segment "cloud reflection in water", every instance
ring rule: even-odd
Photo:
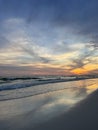
[[[18,122],[19,122],[19,128],[22,124],[28,125],[30,121],[31,123],[32,121],[32,125],[37,124],[40,122],[43,122],[61,114],[67,111],[72,107],[78,102],[83,99],[89,94],[95,90],[96,90],[98,86],[98,82],[97,79],[91,79],[89,80],[85,80],[70,82],[50,84],[44,85],[39,86],[43,88],[44,88],[44,86],[50,87],[55,86],[54,88],[59,88],[58,90],[54,91],[52,91],[37,95],[23,98],[11,100],[3,101],[0,102],[0,120],[8,119],[15,123]],[[66,87],[66,89],[62,89],[62,86]],[[30,89],[28,92],[32,89],[34,88],[32,87],[33,88],[28,88],[26,89]],[[14,90],[13,90],[13,91],[17,92]],[[23,119],[24,121],[24,122],[22,121]],[[37,85],[36,87],[38,87]],[[61,91],[60,89],[61,87]],[[6,92],[7,94],[7,91]],[[23,123],[20,123],[21,122]]]

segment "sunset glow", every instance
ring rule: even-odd
[[[0,75],[36,75],[34,74],[43,75],[70,75],[77,74],[75,75],[86,74],[98,74],[98,41],[97,34],[98,36],[97,26],[98,22],[97,15],[94,10],[98,10],[95,5],[90,0],[89,4],[90,8],[88,8],[86,2],[81,3],[71,1],[71,2],[66,1],[62,0],[56,3],[48,0],[41,2],[37,0],[32,1],[28,0],[25,0],[21,5],[19,0],[14,2],[6,2],[0,1],[0,46]],[[18,11],[14,10],[14,6],[16,9],[16,5],[18,5]],[[83,7],[82,12],[80,9],[82,3],[84,8]],[[86,13],[88,14],[83,13],[87,7]],[[77,9],[75,3],[77,3]],[[91,16],[92,13],[92,18]]]

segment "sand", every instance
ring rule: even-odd
[[[96,91],[91,94],[84,100],[80,102],[74,107],[66,113],[46,123],[38,126],[32,129],[35,130],[98,130],[98,90]],[[31,130],[30,128],[29,130]]]
[[[76,105],[67,112],[66,112],[59,116],[53,119],[36,126],[32,126],[32,116],[33,112],[31,110],[30,112],[23,115],[12,117],[14,118],[8,119],[0,120],[0,130],[98,130],[98,90],[97,90],[91,94],[85,99],[76,104]]]

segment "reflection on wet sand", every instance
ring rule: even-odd
[[[57,88],[55,87],[59,88],[58,91],[52,91],[37,95],[24,98],[16,99],[12,100],[2,101],[0,103],[0,129],[11,130],[9,129],[15,130],[19,130],[23,129],[24,130],[27,126],[28,130],[29,125],[32,125],[32,127],[39,124],[39,123],[47,121],[66,112],[78,102],[83,99],[89,94],[96,90],[98,86],[98,82],[97,79],[93,79],[91,80],[84,80],[71,82],[67,83],[68,82],[62,83],[48,84],[47,87],[52,87],[50,86],[52,85],[56,85],[53,87]],[[45,85],[44,85],[40,87],[46,87]],[[67,89],[62,89],[65,87]],[[61,91],[60,88],[60,86],[61,87]],[[30,87],[29,89],[31,89]]]

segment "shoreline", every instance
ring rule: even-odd
[[[74,106],[67,111],[60,115],[43,123],[41,123],[37,125],[33,126],[32,123],[32,117],[33,111],[30,111],[30,112],[23,115],[13,117],[12,119],[4,120],[0,120],[0,129],[9,130],[42,130],[98,130],[98,97],[98,90],[95,91],[87,96],[86,98],[75,104],[75,106]]]
[[[16,84],[14,85],[5,86],[1,87],[0,85],[0,91],[12,90],[17,89],[26,88],[39,85],[49,84],[54,83],[66,82],[77,81],[82,80],[93,79],[97,79],[95,78],[79,78],[75,79],[58,79],[48,80],[44,81],[46,80],[41,80],[38,82],[39,81],[35,82],[32,82],[32,84],[29,84],[25,85],[25,83],[23,87],[21,84],[21,87],[19,83],[19,86],[16,86]],[[7,84],[7,83],[6,82],[6,84]]]

